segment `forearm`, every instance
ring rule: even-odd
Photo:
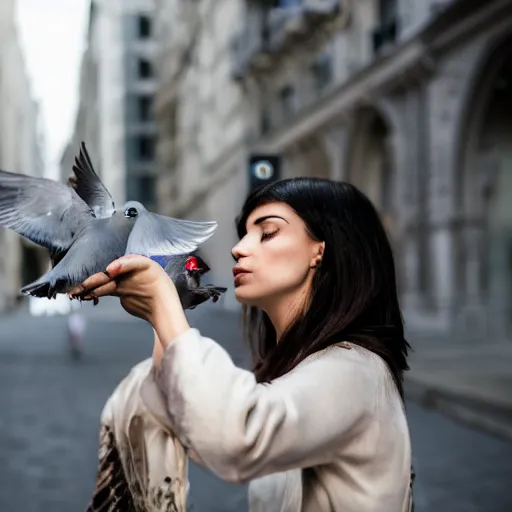
[[[157,333],[153,328],[154,336],[154,342],[152,358],[153,358],[153,365],[157,368],[161,367],[160,366],[161,361],[164,354],[164,350],[162,346],[159,338]]]
[[[152,323],[155,335],[155,339],[153,352],[153,356],[155,363],[159,363],[168,345],[177,337],[190,329],[189,325],[176,290],[164,281],[155,297],[155,301],[152,310]]]

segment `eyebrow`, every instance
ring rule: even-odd
[[[258,225],[269,219],[273,218],[277,218],[282,220],[289,224],[289,222],[285,219],[284,218],[277,215],[269,215],[261,217],[254,221],[253,225]]]

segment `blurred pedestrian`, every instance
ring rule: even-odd
[[[249,482],[249,507],[250,511],[355,512],[406,512],[412,509],[411,443],[404,407],[403,380],[408,351],[398,300],[393,254],[379,215],[367,197],[351,184],[299,177],[276,182],[257,190],[247,200],[238,219],[239,241],[233,249],[235,296],[243,304],[254,357],[253,372],[238,368],[221,345],[189,326],[174,285],[159,264],[141,256],[126,256],[107,266],[106,273],[96,274],[84,282],[85,299],[117,294],[126,311],[151,323],[155,332],[153,359],[137,365],[112,394],[103,411],[100,460],[94,497],[89,510],[185,511],[187,495],[187,456],[229,483]]]
[[[72,358],[78,360],[83,356],[83,338],[85,333],[86,325],[85,319],[82,313],[72,307],[67,317],[67,333],[68,345]]]

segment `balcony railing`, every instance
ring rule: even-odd
[[[234,77],[240,78],[247,74],[252,68],[263,68],[269,65],[274,57],[283,53],[292,45],[309,38],[314,32],[319,30],[319,24],[331,19],[341,10],[342,0],[281,0],[277,7],[267,7],[261,6],[258,12],[253,12],[251,16],[247,17],[244,29],[236,36],[233,42],[234,64]]]

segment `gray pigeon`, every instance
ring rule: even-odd
[[[79,157],[75,159],[74,174],[66,184],[47,179],[0,171],[0,225],[11,229],[35,243],[50,250],[52,269],[36,281],[23,287],[21,292],[32,296],[53,298],[59,293],[65,293],[95,273],[104,271],[109,263],[126,254],[140,254],[151,258],[161,264],[176,284],[183,306],[190,309],[210,298],[215,301],[227,289],[213,286],[201,286],[199,277],[210,269],[197,253],[197,247],[211,237],[217,226],[217,222],[198,222],[176,219],[149,212],[140,202],[128,201],[121,211],[117,210],[111,196],[95,172],[84,143],[82,143]]]

